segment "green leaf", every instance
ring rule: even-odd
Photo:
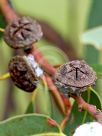
[[[64,129],[65,134],[71,135],[72,133],[75,129],[77,127],[82,124],[86,122],[90,122],[94,120],[94,119],[91,115],[86,112],[88,111],[79,112],[78,109],[76,102],[74,102],[72,110],[68,121],[66,126],[65,131]],[[95,105],[98,109],[101,109],[102,107],[101,101],[96,91],[93,90],[95,89],[90,89],[92,90],[85,91],[82,96],[84,99],[86,101],[91,104]]]
[[[32,113],[34,113],[34,107],[32,102],[31,101],[28,105],[28,106],[26,110],[25,114]]]
[[[62,64],[68,61],[68,58],[62,50],[56,47],[49,45],[48,46],[46,45],[44,46],[39,46],[39,48],[43,54],[49,62],[50,63],[53,65],[57,65]]]
[[[37,113],[37,112],[49,115],[49,116],[55,120],[58,124],[60,124],[64,118],[65,115],[62,113],[58,106],[58,104],[57,104],[55,99],[51,93],[50,94],[50,99],[47,103],[46,100],[44,94],[42,94],[43,92],[41,89],[42,93],[40,94],[36,94],[35,96],[34,103],[30,102],[27,108],[25,113],[27,114],[31,113],[35,113],[33,112]],[[46,106],[46,108],[48,109],[44,110]],[[40,90],[36,90],[37,92],[36,93]],[[42,95],[42,96],[41,98],[40,95]],[[42,103],[46,102],[45,104]],[[40,102],[40,106],[39,104]],[[50,110],[49,108],[50,106]],[[50,93],[50,90],[49,91]]]
[[[62,133],[58,134],[60,133],[43,133],[44,134],[31,135],[34,136],[67,136]]]
[[[102,3],[102,0],[92,0],[91,12],[90,13],[88,24],[88,28],[96,27],[97,26],[102,25],[102,14],[101,13],[102,9],[102,5],[101,7]]]
[[[51,116],[51,107],[50,96],[49,91],[47,87],[44,87],[44,85],[42,81],[40,81],[39,85],[37,87],[35,96],[33,104],[34,110],[35,113],[39,113],[44,114]]]
[[[96,72],[97,76],[102,78],[102,64],[95,64],[91,65]]]
[[[97,91],[92,88],[90,88],[91,90],[90,99],[89,103],[94,105],[98,108],[96,109],[102,109],[102,105],[100,96],[98,96],[100,95],[96,92]],[[86,97],[84,96],[83,96],[84,98]]]
[[[67,136],[62,133],[58,134],[60,133],[43,133],[44,134],[31,135],[34,136]]]
[[[48,121],[49,119],[51,120],[53,119],[51,119],[47,116],[42,115],[38,114],[25,114],[27,115],[22,115],[11,118],[5,121],[2,121],[0,124],[0,135],[3,136],[33,136],[31,135],[36,136],[43,136],[44,134],[47,135],[47,133],[52,133],[52,136],[64,136],[64,135],[61,131],[57,123],[54,126],[50,125]]]
[[[60,111],[58,105],[55,100],[52,94],[50,95],[51,99],[51,118],[52,118],[59,124],[61,124],[62,120],[63,120],[65,115]]]
[[[1,28],[5,29],[6,23],[4,19],[4,16],[2,15],[0,15],[0,28]],[[0,39],[2,37],[4,33],[0,31]]]
[[[90,44],[94,46],[97,50],[101,50],[102,48],[102,26],[98,27],[97,27],[89,30],[82,34],[84,35],[81,36],[81,40],[84,44],[88,45],[86,44]]]
[[[90,9],[92,1],[90,0],[69,0],[68,3],[68,12],[69,10],[67,17],[68,15],[68,19],[69,29],[66,31],[68,31],[68,35],[71,42],[73,44],[76,51],[79,55],[81,54],[82,56],[82,44],[80,42],[79,35],[82,34],[86,26],[86,22],[87,22]]]

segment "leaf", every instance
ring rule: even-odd
[[[49,62],[50,63],[53,65],[57,65],[62,64],[68,61],[68,58],[62,50],[56,47],[49,45],[48,46],[46,45],[44,46],[40,46],[39,48],[43,54]]]
[[[74,47],[76,51],[79,54],[77,55],[82,55],[82,44],[80,44],[80,42],[79,35],[82,34],[86,26],[86,22],[87,22],[90,9],[92,1],[91,3],[91,0],[69,0],[68,3],[68,12],[69,10],[67,17],[68,15],[68,19],[69,29],[66,31],[68,31],[68,35],[72,44],[74,44]]]
[[[97,50],[101,50],[102,48],[102,26],[98,27],[97,27],[89,30],[82,34],[84,35],[81,36],[81,40],[84,44],[88,45],[86,44],[90,44],[94,46]]]
[[[51,116],[51,107],[50,96],[48,88],[45,88],[42,81],[40,81],[39,85],[37,87],[36,91],[36,95],[34,99],[33,104],[34,112],[37,113],[45,114]]]
[[[58,134],[60,133],[43,133],[44,134],[31,135],[34,136],[67,136],[62,133]]]
[[[100,64],[98,63],[102,64],[102,35],[101,37],[102,33],[102,26],[98,27],[97,27],[88,31],[85,31],[87,32],[83,34],[81,38],[82,38],[82,42],[87,45],[85,46],[84,47],[85,59],[86,59],[88,63],[93,64],[97,64],[97,66]],[[97,85],[97,89],[101,97],[102,97],[101,89],[102,87],[102,81],[100,80],[98,80]],[[101,73],[101,66],[100,66],[96,68],[95,66],[92,68],[96,69],[97,75],[97,76],[101,77],[102,76]],[[91,45],[91,46],[89,45],[90,43]]]
[[[98,110],[99,109],[102,109],[102,106],[101,99],[98,93],[92,88],[91,88],[90,101],[90,103],[96,106]],[[84,95],[84,97],[85,97],[85,96]]]
[[[57,136],[58,133],[58,136],[61,136],[62,133],[63,135],[64,136],[64,135],[61,131],[57,123],[56,124],[55,126],[51,126],[48,122],[49,119],[51,119],[47,116],[42,115],[38,114],[28,114],[26,115],[22,115],[11,118],[5,121],[2,121],[0,124],[0,135],[5,136],[29,136],[33,135],[35,136],[39,135],[40,136],[40,134],[43,135],[48,133],[57,134],[54,136]]]
[[[102,9],[101,4],[102,6],[102,0],[99,0],[95,1],[97,0],[92,0],[91,12],[90,13],[88,24],[88,28],[90,28],[98,26],[102,24],[102,14],[101,13]]]
[[[102,78],[102,64],[93,64],[91,65],[96,72],[97,76]]]
[[[92,116],[91,115],[86,112],[88,111],[80,112],[79,113],[78,108],[76,102],[74,102],[72,110],[68,121],[66,127],[64,131],[65,134],[71,135],[72,133],[75,129],[77,127],[82,124],[86,122],[90,122],[94,120]],[[88,103],[95,105],[98,109],[101,109],[102,107],[101,101],[97,93],[97,92],[94,91],[94,89],[91,89],[90,95],[88,91],[84,92],[82,96],[83,97],[85,101],[89,101]]]
[[[65,115],[60,111],[62,110],[59,110],[58,104],[56,102],[52,94],[50,95],[51,99],[51,118],[52,118],[59,124],[61,124],[62,120],[63,120]]]
[[[32,102],[31,101],[28,105],[28,106],[26,110],[25,114],[32,113],[34,113],[34,107]]]
[[[4,19],[3,15],[0,15],[0,28],[1,28],[5,29],[6,23]],[[3,35],[3,32],[0,32],[0,39]]]

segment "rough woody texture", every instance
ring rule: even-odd
[[[96,74],[94,70],[87,64],[86,63],[86,62],[82,60],[83,61],[77,60],[73,60],[75,61],[72,61],[61,66],[58,71],[55,75],[54,79],[55,81],[55,83],[58,87],[63,89],[64,93],[71,94],[71,93],[74,94],[79,95],[89,87],[89,86],[94,85],[97,78],[96,79]]]
[[[26,56],[16,56],[12,58],[9,64],[9,70],[11,77],[12,80],[16,86],[23,90],[27,92],[31,92],[35,90],[33,89],[35,89],[38,82],[38,80],[36,76],[35,75],[34,71],[27,61],[25,57]]]
[[[23,48],[28,49],[32,47],[32,43],[34,43],[38,41],[42,36],[43,35],[40,25],[34,20],[32,18],[23,16],[24,17],[18,17],[16,18],[6,27],[4,37],[5,42],[11,47],[16,49],[21,48]]]

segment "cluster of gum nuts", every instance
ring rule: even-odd
[[[84,61],[82,60],[75,60],[65,64],[60,67],[54,76],[54,82],[57,87],[66,95],[72,95],[70,94],[81,95],[87,88],[88,87],[94,85],[97,78],[96,75],[95,71]],[[11,47],[15,49],[23,49],[26,54],[28,50],[32,50],[33,44],[34,43],[38,41],[42,36],[43,34],[40,25],[34,20],[32,18],[23,16],[24,17],[19,17],[15,19],[9,24],[8,25],[5,30],[4,37],[5,42]],[[9,70],[11,78],[15,85],[21,89],[28,92],[33,92],[36,87],[38,83],[39,79],[43,74],[43,71],[36,62],[34,58],[31,54],[27,54],[27,55],[20,56],[16,56],[11,59],[9,63]]]

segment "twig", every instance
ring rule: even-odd
[[[56,69],[50,64],[49,63],[43,55],[36,46],[35,43],[32,50],[30,53],[33,55],[34,55],[34,57],[36,60],[40,65],[43,69],[45,71],[52,76],[56,73]]]
[[[70,97],[74,98],[78,105],[78,107],[79,111],[86,110],[89,114],[90,112],[90,115],[94,117],[96,120],[102,124],[102,113],[99,109],[95,108],[97,107],[86,102],[85,101],[81,96],[77,96],[73,95]]]
[[[63,111],[65,115],[65,116],[60,125],[61,129],[63,130],[65,127],[69,117],[72,107],[70,102],[68,98],[62,94],[60,93],[59,95],[59,92],[57,88],[55,86],[51,78],[47,75],[46,74],[47,83],[50,90],[51,88],[51,91],[56,99],[57,100],[57,104],[58,102],[60,107],[61,105],[61,108]]]
[[[5,16],[6,21],[9,23],[11,21],[13,21],[11,20],[17,17],[17,15],[14,10],[13,11],[7,0],[0,0],[0,7],[2,11],[4,16]]]
[[[5,74],[0,76],[0,80],[4,80],[10,77],[10,74],[8,73]]]
[[[48,86],[51,91],[51,92],[53,95],[56,101],[60,107],[60,108],[65,115],[65,107],[64,102],[58,90],[54,84],[51,78],[47,75],[46,76],[46,81]]]

